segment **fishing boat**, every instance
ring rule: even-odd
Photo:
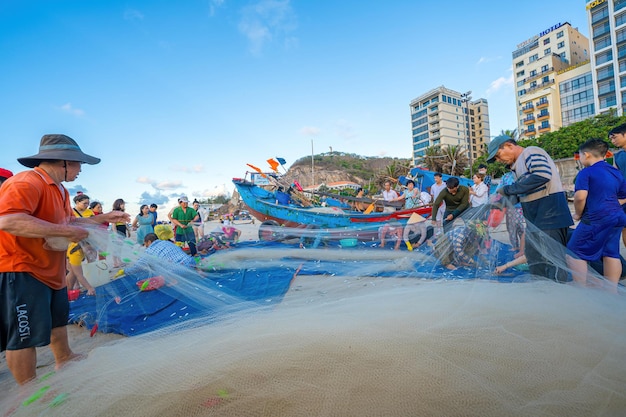
[[[365,202],[369,201],[370,207],[378,210],[366,210],[362,212],[354,210],[349,207],[325,207],[312,204],[301,194],[296,193],[293,204],[279,204],[276,192],[260,187],[250,180],[234,177],[233,182],[243,201],[253,215],[262,222],[259,231],[259,240],[279,240],[284,238],[288,235],[302,235],[303,229],[317,235],[323,233],[325,238],[340,240],[344,239],[371,240],[377,238],[379,228],[391,222],[398,222],[403,226],[414,212],[428,218],[432,210],[430,206],[423,206],[411,209],[396,209],[392,207],[385,208],[386,201],[338,196],[345,199]]]

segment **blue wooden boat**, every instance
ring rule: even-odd
[[[403,225],[414,212],[427,217],[431,212],[431,207],[427,206],[410,209],[391,209],[367,214],[346,208],[313,206],[306,207],[295,204],[284,205],[277,203],[277,196],[275,192],[267,190],[246,179],[234,178],[233,181],[243,201],[253,215],[263,223],[260,228],[259,233],[260,240],[273,240],[277,233],[298,235],[298,231],[288,228],[315,230],[322,229],[328,238],[335,239],[355,238],[359,240],[371,240],[377,238],[379,228],[391,222],[398,222]]]

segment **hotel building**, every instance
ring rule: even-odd
[[[413,150],[413,164],[418,166],[420,158],[425,155],[426,148],[437,145],[446,146],[462,146],[468,151],[471,145],[470,161],[474,161],[486,151],[486,145],[490,136],[488,108],[487,100],[482,98],[472,101],[471,92],[463,93],[440,86],[412,100],[410,104]]]
[[[516,98],[516,108],[518,116],[518,130],[520,138],[530,138],[558,129],[563,126],[559,93],[559,86],[557,82],[557,75],[569,68],[584,64],[589,58],[589,40],[570,24],[566,22],[557,24],[543,31],[518,45],[512,55]]]

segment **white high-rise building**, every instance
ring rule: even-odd
[[[435,145],[448,146],[461,146],[468,150],[471,148],[470,159],[474,160],[485,152],[490,134],[488,108],[487,100],[482,98],[472,101],[471,92],[462,93],[440,86],[412,100],[410,104],[413,150],[413,162],[416,166],[427,148]]]
[[[586,5],[591,43],[591,60],[592,76],[595,93],[595,110],[597,114],[607,113],[614,110],[618,116],[623,115],[626,104],[626,0],[587,0]]]

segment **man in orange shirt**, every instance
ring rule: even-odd
[[[89,233],[81,224],[109,222],[128,221],[130,216],[122,212],[112,212],[98,216],[97,222],[93,218],[79,218],[72,216],[68,192],[61,183],[74,181],[80,172],[82,163],[97,164],[100,159],[84,154],[74,140],[64,135],[44,135],[41,140],[38,155],[17,159],[21,164],[33,169],[16,174],[4,183],[0,195],[0,351],[6,351],[7,366],[19,384],[23,384],[35,378],[37,360],[36,347],[50,345],[58,368],[68,361],[79,357],[70,348],[66,328],[69,310],[65,277],[65,253],[69,242],[78,242],[88,237]]]

